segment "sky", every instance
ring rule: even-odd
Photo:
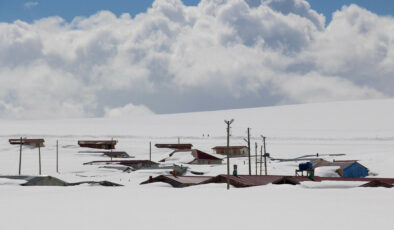
[[[286,0],[223,0],[87,1],[17,1],[0,0],[0,119],[46,119],[96,117],[119,117],[142,116],[158,113],[172,113],[243,108],[288,104],[350,100],[357,100],[393,97],[394,75],[394,1]]]
[[[82,1],[78,0],[70,0],[66,1],[58,0],[39,0],[35,1],[13,0],[0,0],[0,22],[12,22],[16,20],[21,20],[29,22],[45,17],[54,16],[59,16],[68,21],[72,21],[73,18],[79,16],[89,16],[101,10],[108,10],[118,16],[119,16],[123,13],[128,13],[133,16],[139,13],[147,12],[147,10],[152,4],[154,0],[133,1],[115,0],[108,1],[104,0],[86,0]],[[313,9],[325,16],[327,22],[331,21],[332,13],[341,9],[343,5],[356,4],[373,12],[379,15],[394,15],[394,1],[386,0],[356,0],[331,0],[327,1],[321,0],[307,0]],[[194,6],[198,4],[201,0],[181,0],[185,5]],[[256,2],[257,5],[260,0],[252,0],[249,2]]]

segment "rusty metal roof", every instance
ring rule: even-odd
[[[195,158],[198,159],[214,160],[222,160],[222,159],[209,154],[204,152],[197,149],[196,149],[192,151],[196,152],[195,153]]]
[[[229,177],[231,186],[232,185],[235,187],[248,187],[264,185],[271,184],[291,184],[295,185],[305,181],[317,182],[328,181],[350,181],[368,182],[364,187],[370,186],[374,186],[393,187],[394,183],[394,178],[352,178],[330,177],[321,177],[315,176],[313,180],[309,179],[308,177],[302,176],[295,176],[273,175],[240,175],[236,176],[230,175]],[[227,175],[222,174],[214,177],[206,176],[183,176],[161,175],[152,179],[151,182],[165,182],[170,184],[175,187],[183,187],[192,185],[196,185],[214,183],[226,183],[227,179]],[[148,180],[141,183],[142,184],[150,183],[150,181]]]
[[[282,175],[266,175],[268,176],[262,175],[241,175],[235,176],[231,175],[229,176],[230,182],[230,184],[234,186],[235,187],[249,187],[253,186],[266,185],[272,183],[281,184],[282,182],[284,183],[297,184],[303,181],[309,181],[311,180],[307,177],[284,176]],[[209,180],[204,182],[205,183],[226,183],[227,179],[227,175],[222,174],[224,175],[219,175]]]
[[[117,142],[117,140],[78,140],[78,144],[116,144]]]
[[[156,182],[163,182],[171,184],[174,187],[183,187],[200,184],[212,178],[211,176],[181,176],[165,175],[162,175],[155,177],[150,180],[145,181],[140,184],[144,184]]]
[[[358,181],[363,182],[361,181],[370,182],[376,180],[386,183],[390,184],[394,184],[394,178],[378,178],[372,177],[354,178],[334,177],[321,177],[315,176],[314,179],[314,181],[320,182],[321,181]]]
[[[247,146],[229,146],[229,149],[236,149],[249,148]],[[211,149],[227,149],[227,146],[216,146]]]
[[[164,148],[181,149],[191,149],[193,145],[188,143],[184,143],[186,144],[156,144],[154,145],[158,148]]]
[[[373,180],[369,182],[360,186],[361,187],[383,187],[390,188],[394,187],[393,184],[391,184],[387,182],[379,180]]]
[[[22,144],[40,143],[44,143],[45,141],[45,140],[41,138],[42,139],[33,139],[23,138],[22,140]],[[18,139],[9,139],[9,143],[12,144],[21,144],[21,140],[20,138]]]
[[[83,165],[92,165],[109,164],[115,164],[130,165],[144,163],[148,163],[158,165],[158,163],[148,160],[109,160],[107,161],[94,161],[83,163]]]

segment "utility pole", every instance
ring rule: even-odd
[[[59,168],[58,165],[59,167],[58,154],[58,139],[56,142],[56,172],[59,173]]]
[[[42,143],[38,142],[38,146],[39,156],[39,175],[41,175],[41,157],[40,144]]]
[[[21,175],[21,171],[22,157],[22,137],[20,137],[20,148],[19,163],[19,175]]]
[[[266,147],[266,143],[265,141],[266,137],[261,135],[262,139],[263,137],[264,151],[264,161],[265,171],[265,175],[267,175],[267,160]]]
[[[256,141],[255,144],[255,168],[256,174],[254,175],[258,175],[258,166],[257,157],[258,145]]]
[[[260,151],[260,175],[262,175],[262,168],[263,154],[263,146],[261,146]]]
[[[149,142],[149,159],[151,162],[151,142]]]
[[[249,167],[249,175],[252,175],[252,165],[250,159],[250,128],[248,128],[248,151]]]
[[[250,142],[250,128],[247,128],[247,136],[248,134],[247,140],[245,139],[243,139],[247,142],[248,146],[248,153],[249,169],[249,175],[251,175],[251,157]]]
[[[227,146],[226,150],[227,156],[227,190],[231,189],[230,188],[230,181],[229,177],[230,173],[230,169],[229,152],[229,144],[230,130],[230,126],[232,122],[233,124],[234,119],[232,119],[229,121],[225,120],[225,122],[227,125]]]

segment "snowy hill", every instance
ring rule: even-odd
[[[0,135],[17,135],[21,134],[38,135],[119,135],[154,137],[187,136],[199,137],[203,134],[209,134],[213,136],[221,136],[225,135],[223,119],[235,118],[233,126],[233,136],[245,135],[245,129],[250,126],[255,134],[263,133],[267,136],[276,137],[284,136],[333,137],[374,137],[394,136],[394,99],[379,100],[335,102],[267,107],[244,109],[176,114],[155,115],[125,119],[111,119],[103,118],[56,120],[0,120],[1,128]]]

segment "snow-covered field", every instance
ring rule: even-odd
[[[340,229],[392,229],[393,224],[390,217],[394,212],[394,189],[378,188],[358,188],[358,183],[305,183],[297,186],[275,185],[239,189],[233,188],[227,191],[225,184],[217,184],[175,189],[166,184],[159,183],[138,185],[151,175],[155,176],[167,172],[159,170],[142,170],[126,173],[116,169],[101,168],[96,165],[81,165],[85,162],[108,159],[98,154],[78,152],[86,149],[77,146],[78,139],[118,139],[117,150],[126,152],[138,159],[148,159],[149,143],[176,143],[179,136],[182,143],[192,143],[194,147],[210,153],[213,146],[226,144],[226,128],[223,120],[234,118],[230,143],[234,145],[245,145],[246,128],[251,127],[252,142],[262,143],[260,135],[267,136],[267,151],[275,158],[292,158],[309,154],[322,154],[345,153],[345,156],[326,158],[330,160],[357,159],[377,177],[394,177],[394,99],[379,100],[323,103],[182,114],[156,115],[119,120],[98,119],[26,121],[16,120],[0,120],[0,175],[14,175],[18,173],[19,146],[9,145],[8,139],[21,137],[44,138],[46,147],[42,148],[42,172],[70,182],[88,180],[107,180],[125,185],[124,187],[105,187],[84,185],[72,187],[21,187],[16,180],[0,179],[0,192],[1,214],[0,229],[114,229],[118,228],[165,229],[185,228],[190,229],[214,228],[227,229],[298,229],[314,227],[329,229],[336,227]],[[38,150],[23,147],[22,175],[38,175]],[[268,174],[293,175],[298,163],[294,162],[268,162]],[[205,172],[205,176],[226,173],[226,165],[189,166],[192,170]],[[231,164],[238,164],[240,174],[248,174],[247,159],[231,159]],[[171,150],[152,148],[152,159],[158,161]],[[59,140],[60,162],[60,175],[55,172],[55,154],[56,140]],[[255,173],[254,157],[251,172]]]

